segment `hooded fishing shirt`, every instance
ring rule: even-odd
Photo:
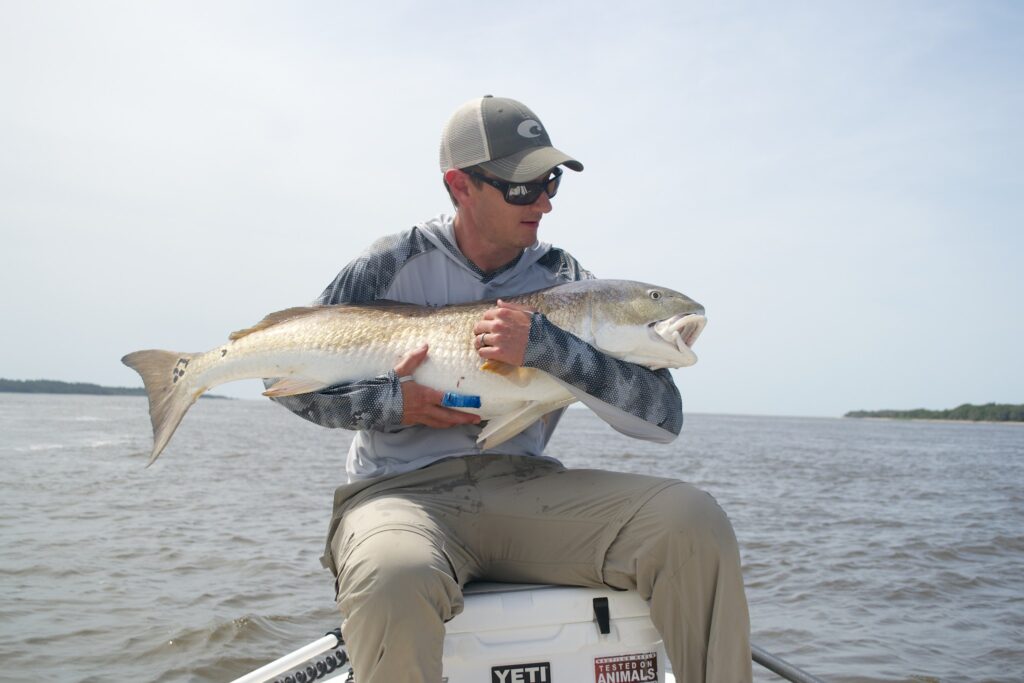
[[[458,250],[453,217],[442,215],[403,232],[381,238],[340,272],[318,298],[317,305],[362,304],[384,299],[425,306],[445,306],[514,296],[569,282],[594,277],[566,252],[541,241],[524,250],[517,260],[496,271],[485,274]],[[395,371],[382,376],[332,387],[319,392],[275,399],[295,413],[322,426],[358,430],[349,449],[346,467],[349,481],[408,472],[446,458],[491,452],[512,455],[541,456],[562,411],[550,413],[492,451],[483,451],[475,442],[483,426],[470,424],[438,429],[420,425],[402,426],[402,390]],[[557,327],[537,312],[532,321],[523,365],[542,370],[581,390],[583,402],[615,429],[630,436],[657,442],[670,442],[680,431],[682,419],[680,396],[667,369],[655,371],[605,355],[577,337]]]

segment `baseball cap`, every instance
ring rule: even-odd
[[[451,168],[461,169],[476,165],[501,179],[514,182],[528,182],[561,164],[575,171],[584,170],[581,163],[552,146],[549,135],[537,116],[527,107],[516,100],[485,95],[465,103],[455,111],[443,130],[440,148],[440,165],[442,173]]]

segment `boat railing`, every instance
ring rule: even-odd
[[[232,683],[268,683],[279,681],[286,683],[311,683],[322,679],[327,682],[326,676],[336,673],[343,675],[348,672],[348,659],[345,651],[340,629],[335,629],[324,636],[237,679]],[[762,648],[751,643],[752,661],[791,683],[825,683],[821,679],[778,657],[769,653]]]
[[[272,681],[284,674],[290,674],[292,683],[311,683],[346,666],[348,659],[344,650],[340,628],[329,632],[322,637],[251,672],[236,679],[232,683],[264,683]]]

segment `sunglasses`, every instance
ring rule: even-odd
[[[504,181],[489,177],[472,170],[463,170],[467,174],[496,188],[502,193],[505,201],[510,204],[517,205],[528,205],[536,202],[542,192],[546,192],[549,198],[554,198],[557,192],[562,174],[561,168],[555,167],[552,171],[552,175],[546,180],[539,182],[514,182]]]

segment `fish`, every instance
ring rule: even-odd
[[[551,411],[589,398],[580,390],[543,371],[480,358],[474,343],[473,326],[496,301],[489,300],[441,307],[422,306],[385,301],[354,305],[325,305],[291,308],[271,313],[254,326],[231,333],[228,342],[205,352],[185,353],[162,350],[141,350],[125,355],[121,361],[141,375],[147,396],[154,438],[148,467],[161,455],[191,404],[212,387],[242,379],[276,379],[263,394],[273,398],[319,391],[338,384],[371,378],[389,373],[404,354],[426,342],[429,356],[413,373],[414,381],[441,391],[480,397],[480,408],[458,408],[487,421],[476,442],[483,448],[494,448]],[[705,308],[685,295],[670,289],[635,281],[594,279],[571,282],[502,300],[545,314],[551,323],[575,335],[610,356],[652,369],[688,367],[698,360],[691,347],[706,326]]]

